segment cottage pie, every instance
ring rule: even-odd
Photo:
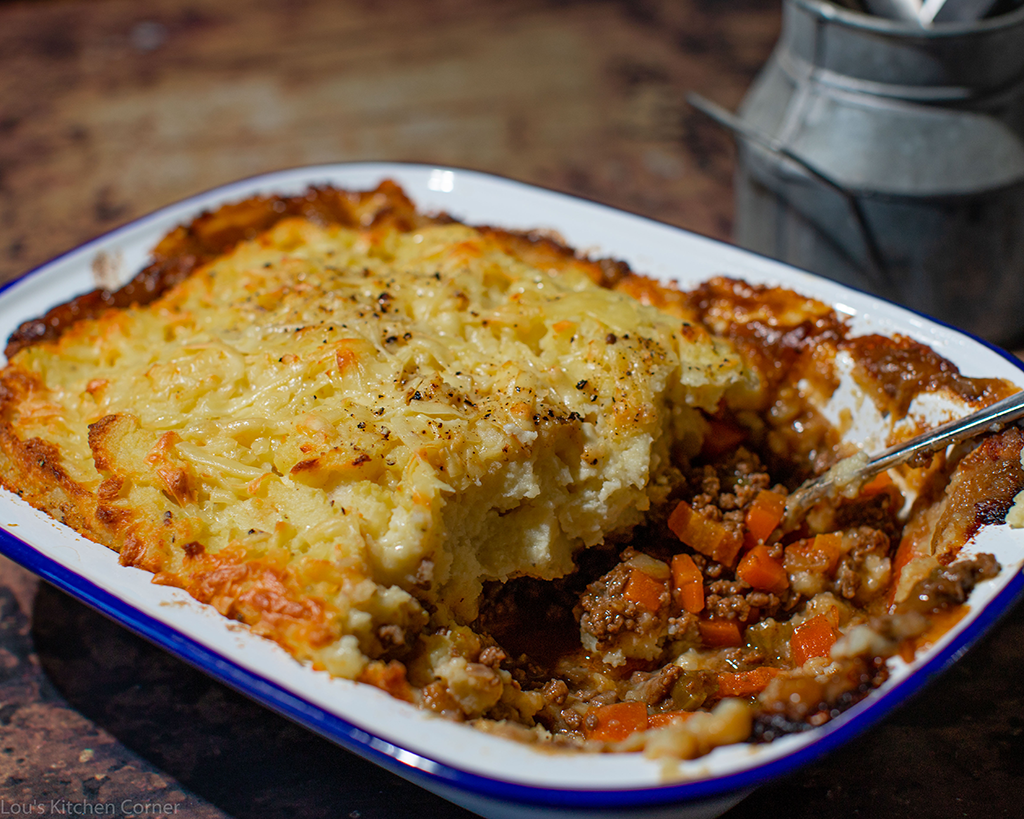
[[[636,274],[623,263],[582,257],[549,236],[478,227],[419,213],[395,184],[368,192],[315,188],[300,196],[253,198],[197,217],[157,245],[151,264],[120,290],[85,293],[12,334],[0,380],[0,481],[7,489],[143,569],[278,643],[313,669],[374,685],[438,713],[528,741],[691,757],[724,743],[768,738],[822,724],[884,680],[887,656],[912,652],[956,619],[973,585],[998,571],[991,557],[956,558],[979,525],[1002,519],[1024,481],[1017,430],[873,482],[854,497],[824,501],[792,532],[779,526],[786,493],[848,452],[816,406],[834,390],[843,367],[894,423],[894,436],[911,434],[915,395],[937,392],[969,410],[1015,391],[1007,382],[967,378],[930,350],[906,338],[854,337],[832,308],[789,292],[720,277],[688,293]]]

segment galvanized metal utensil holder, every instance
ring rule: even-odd
[[[744,99],[738,114],[747,136],[737,127],[738,158],[734,238],[740,245],[893,300],[1004,345],[1024,341],[1024,8],[974,23],[941,25],[930,29],[847,10],[823,0],[784,0],[782,32],[774,53]]]

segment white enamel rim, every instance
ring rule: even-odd
[[[667,780],[664,766],[637,755],[589,755],[554,753],[500,739],[419,711],[370,687],[332,679],[297,663],[276,645],[253,635],[177,589],[152,584],[148,573],[118,566],[115,553],[86,540],[5,492],[0,493],[0,551],[197,667],[344,746],[451,799],[487,813],[487,805],[540,811],[624,815],[632,809],[682,807],[744,793],[767,779],[790,772],[870,727],[957,658],[1010,608],[1023,588],[1024,533],[1001,526],[983,529],[972,548],[995,553],[1005,567],[1000,576],[977,587],[968,617],[909,667],[896,668],[887,685],[826,727],[761,746],[740,745],[719,749],[703,759],[681,764]],[[145,264],[150,248],[170,229],[203,211],[256,194],[297,194],[313,183],[364,190],[389,177],[399,183],[423,211],[444,211],[465,222],[515,229],[552,229],[580,251],[626,260],[636,271],[689,286],[718,273],[789,288],[832,304],[850,317],[856,332],[901,333],[924,342],[972,376],[1003,377],[1024,385],[1024,372],[1015,358],[965,334],[875,298],[734,247],[608,207],[482,173],[445,167],[388,163],[361,163],[297,168],[243,180],[174,204],[95,240],[36,269],[0,292],[0,335],[5,339],[20,322],[43,314],[51,306],[94,287],[92,263],[102,253],[126,278]]]

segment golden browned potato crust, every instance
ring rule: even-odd
[[[172,231],[153,250],[151,263],[120,289],[113,291],[98,289],[77,297],[50,310],[45,316],[23,323],[8,340],[5,354],[10,359],[18,350],[40,341],[57,339],[68,326],[81,319],[94,318],[107,309],[149,304],[203,265],[228,252],[239,243],[252,238],[286,218],[299,217],[321,225],[337,225],[411,230],[418,225],[447,220],[444,216],[433,219],[421,215],[401,189],[391,181],[385,181],[374,191],[352,192],[339,190],[329,186],[314,188],[299,196],[259,196],[223,206],[213,212],[205,212],[191,222]]]
[[[551,235],[462,226],[446,216],[420,215],[397,185],[389,182],[364,193],[317,187],[295,197],[258,197],[204,214],[161,240],[149,265],[120,290],[85,294],[20,327],[8,344],[9,365],[0,373],[0,461],[3,484],[88,537],[119,551],[122,564],[143,568],[334,673],[357,678],[371,661],[407,656],[430,616],[471,621],[483,582],[527,574],[551,579],[572,570],[575,551],[627,533],[673,488],[672,449],[698,450],[706,411],[714,411],[725,392],[754,382],[740,359],[679,310],[679,301],[617,262],[582,258]],[[394,671],[371,677],[394,688]]]

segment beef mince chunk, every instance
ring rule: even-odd
[[[903,527],[898,517],[902,507],[903,497],[897,492],[880,491],[866,499],[858,499],[841,503],[835,511],[834,529],[846,529],[858,527],[866,527],[883,533],[896,542]]]
[[[907,598],[901,602],[898,608],[899,612],[918,612],[925,614],[959,605],[965,602],[976,584],[981,581],[997,576],[1000,570],[1000,565],[994,556],[984,552],[973,559],[959,561],[948,566],[935,569],[930,575],[916,583]]]
[[[721,519],[734,519],[742,521],[742,510],[749,506],[761,490],[771,488],[772,480],[763,467],[757,455],[744,447],[740,447],[722,460],[694,467],[686,476],[688,485],[693,495],[691,505],[696,509],[708,511],[708,507],[715,507],[721,514]]]
[[[670,664],[653,673],[635,672],[630,679],[631,699],[644,702],[648,705],[656,705],[670,695],[676,682],[685,676],[687,672],[677,665]]]
[[[667,587],[661,592],[657,608],[653,609],[629,596],[627,590],[635,569],[627,561],[637,553],[628,547],[623,553],[623,562],[589,585],[580,598],[577,608],[580,630],[585,648],[604,653],[606,663],[619,666],[626,658],[654,659],[659,653],[659,648],[668,630],[669,593]]]
[[[700,570],[704,578],[706,586],[711,581],[721,579],[729,570],[727,567],[699,553],[691,554],[691,559]]]
[[[836,590],[843,598],[851,600],[856,598],[860,602],[864,603],[881,593],[887,586],[890,576],[890,553],[893,543],[885,532],[868,526],[861,526],[844,532],[844,544],[850,544],[848,550],[841,560],[836,575]]]
[[[569,692],[568,686],[563,680],[557,679],[550,679],[543,687],[541,692],[546,704],[553,705],[563,705]]]
[[[744,623],[762,617],[774,617],[782,606],[782,600],[777,595],[751,588],[747,583],[737,580],[715,580],[706,584],[705,610],[712,619],[734,619]]]

